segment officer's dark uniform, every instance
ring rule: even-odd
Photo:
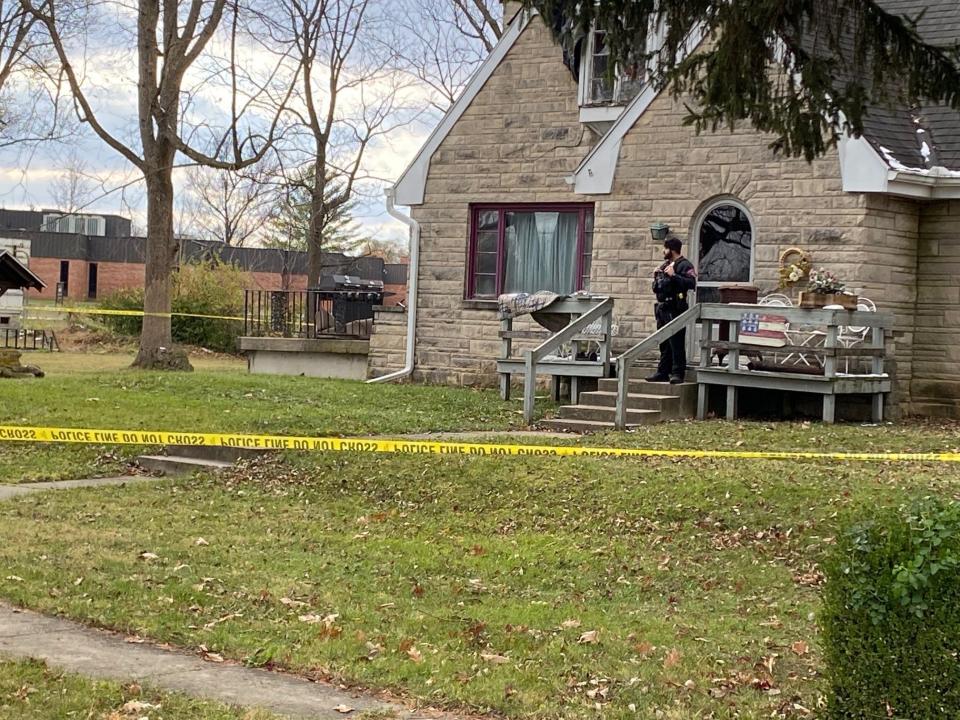
[[[670,322],[689,308],[688,296],[696,287],[696,272],[691,262],[682,256],[676,260],[663,263],[655,275],[653,289],[656,296],[655,315],[658,329]],[[685,328],[660,345],[660,359],[656,375],[663,379],[674,376],[684,379],[686,367]],[[674,262],[674,274],[671,278],[663,271]]]

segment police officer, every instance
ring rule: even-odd
[[[696,288],[696,272],[692,263],[681,254],[682,248],[681,239],[670,235],[664,242],[663,252],[664,262],[654,274],[653,290],[656,296],[655,315],[658,329],[664,326],[689,308],[688,294]],[[684,382],[686,366],[686,352],[685,348],[686,330],[682,329],[660,345],[660,359],[656,373],[646,379],[651,382],[669,382],[674,385]]]

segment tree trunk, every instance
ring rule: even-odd
[[[145,174],[147,194],[147,231],[145,277],[144,315],[139,352],[133,365],[142,369],[193,370],[184,350],[174,348],[172,338],[171,306],[172,298],[172,271],[177,259],[180,243],[174,238],[173,223],[174,190],[170,163],[157,162],[152,171]]]
[[[307,242],[308,250],[308,287],[318,287],[324,269],[323,264],[323,233],[326,214],[325,201],[325,166],[318,161],[315,166],[310,201],[310,213]]]

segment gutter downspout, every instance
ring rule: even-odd
[[[410,233],[410,262],[408,274],[408,311],[406,354],[405,366],[402,370],[380,377],[367,380],[367,384],[377,384],[405,378],[413,374],[415,359],[416,335],[416,325],[418,305],[418,296],[421,229],[419,223],[409,216],[397,211],[395,204],[395,189],[391,187],[385,191],[386,208],[389,215],[408,226]]]

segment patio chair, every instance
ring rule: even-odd
[[[794,306],[791,298],[783,293],[771,293],[761,297],[758,301],[758,305],[769,307],[775,307],[790,308]],[[784,344],[789,344],[792,342],[789,334],[789,323],[786,323],[783,330]],[[777,355],[774,351],[773,356],[774,363],[777,363]],[[789,355],[784,359],[784,363],[790,357]]]
[[[850,348],[863,343],[870,331],[869,327],[846,326],[841,326],[838,332],[838,341],[844,348]],[[858,299],[857,311],[866,312],[877,312],[876,304],[872,300],[862,297]],[[845,372],[849,373],[850,358],[845,358]]]
[[[815,346],[816,338],[812,333],[812,329],[801,327],[791,327],[789,322],[784,331],[787,344],[799,346]],[[758,301],[759,304],[774,307],[795,307],[791,297],[781,293],[772,293],[765,296]],[[791,362],[795,365],[804,365],[812,368],[812,363],[803,352],[791,352],[784,357],[782,363],[787,364]]]
[[[869,327],[839,326],[838,331],[837,342],[841,347],[850,348],[863,343],[870,331]],[[864,297],[858,298],[857,310],[863,312],[877,312],[877,307],[873,301]],[[823,343],[827,334],[821,330],[815,330],[810,333],[813,342]],[[845,361],[845,373],[849,374],[850,364],[849,356]],[[839,306],[828,306],[824,309],[844,309]]]
[[[758,304],[761,305],[777,307],[793,307],[793,303],[790,297],[781,293],[772,293],[762,297],[758,300]]]

